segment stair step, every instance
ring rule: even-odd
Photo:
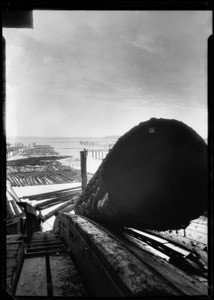
[[[56,235],[52,234],[32,234],[34,235],[30,238],[33,240],[46,239],[56,239]]]
[[[61,248],[63,249],[56,249],[44,251],[40,251],[36,252],[25,253],[25,258],[40,256],[46,255],[49,254],[56,254],[65,252],[65,249]]]
[[[29,242],[28,247],[33,247],[45,245],[60,245],[64,243],[61,241],[55,240],[57,241],[50,241],[52,242],[48,241],[49,242],[43,241],[35,243],[30,243]]]
[[[57,251],[59,249],[63,249],[61,248],[65,249],[65,247],[62,243],[61,245],[51,246],[37,247],[27,248],[27,253],[39,251],[53,250]]]
[[[34,242],[47,241],[54,241],[59,240],[53,237],[48,237],[46,238],[38,238],[34,239],[36,238],[31,238],[30,242]]]

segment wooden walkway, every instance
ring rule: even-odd
[[[202,275],[198,276],[196,272],[186,268],[182,269],[180,260],[178,265],[173,264],[173,260],[167,260],[150,252],[142,246],[145,241],[140,239],[136,242],[126,240],[123,236],[118,234],[114,235],[109,231],[98,224],[79,216],[66,213],[58,213],[53,231],[41,232],[34,233],[28,244],[24,243],[22,235],[9,235],[7,242],[7,277],[8,291],[16,299],[35,296],[44,297],[61,297],[120,296],[135,295],[140,296],[171,295],[208,295],[208,286]],[[189,255],[184,248],[181,252],[187,259]],[[170,249],[175,250],[179,247],[174,246]],[[165,242],[164,246],[173,246]],[[79,270],[84,278],[80,275]]]
[[[28,244],[24,256],[24,260],[20,276],[18,282],[15,294],[15,297],[22,297],[42,296],[46,297],[59,296],[70,296],[74,297],[79,296],[87,296],[86,291],[83,285],[82,280],[77,271],[70,256],[63,243],[58,236],[51,231],[47,232],[35,232]]]
[[[16,276],[19,272],[21,267],[23,256],[24,250],[24,246],[23,235],[19,234],[12,234],[14,235],[9,235],[7,236],[6,245],[6,288],[9,293],[12,293],[12,286],[15,282],[16,280]]]

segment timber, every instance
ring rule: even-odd
[[[88,184],[85,190],[77,201],[75,209],[75,213],[112,227],[134,227],[140,229],[167,230],[172,229],[185,228],[191,220],[199,217],[207,208],[207,146],[204,140],[191,128],[178,120],[160,119],[153,118],[148,121],[139,124],[121,137],[110,151]]]
[[[82,186],[82,191],[84,191],[87,185],[87,166],[86,162],[87,156],[87,152],[85,148],[84,151],[80,151],[81,166],[81,170]]]

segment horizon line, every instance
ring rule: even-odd
[[[6,137],[6,139],[11,138],[99,138],[114,137],[119,137],[122,135],[118,135],[116,134],[114,135],[98,136],[10,136]]]

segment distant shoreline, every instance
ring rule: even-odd
[[[23,137],[19,136],[21,137],[6,137],[7,142],[12,141],[29,141],[40,140],[44,141],[46,140],[48,141],[53,140],[57,142],[63,142],[61,143],[68,141],[79,141],[83,140],[95,141],[102,141],[115,142],[118,138],[119,140],[120,136],[116,136],[98,137],[35,137],[31,136],[27,137]],[[63,141],[58,141],[61,140]]]

